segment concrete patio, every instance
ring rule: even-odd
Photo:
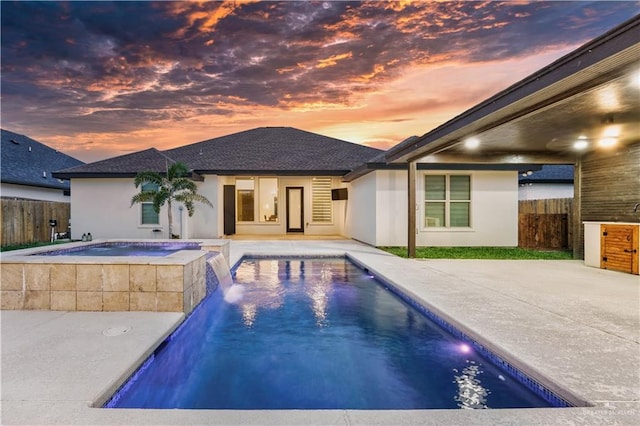
[[[182,314],[134,312],[93,313],[36,311],[2,311],[1,316],[1,371],[2,424],[215,424],[360,425],[525,424],[637,424],[640,420],[640,280],[637,276],[586,267],[579,261],[533,261],[413,260],[401,259],[357,242],[342,240],[308,240],[260,241],[236,240],[231,243],[230,259],[232,264],[246,254],[289,255],[349,255],[356,261],[366,265],[373,274],[393,283],[471,336],[570,399],[584,402],[584,407],[553,409],[362,411],[352,410],[301,411],[165,410],[109,409],[92,408],[107,397],[153,350],[182,320]]]

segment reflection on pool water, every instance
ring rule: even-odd
[[[347,260],[322,259],[249,259],[242,262],[235,272],[235,283],[222,283],[185,322],[166,345],[162,346],[108,403],[106,407],[225,409],[414,409],[548,407],[550,403],[515,380],[479,354],[469,345],[450,334]],[[235,292],[234,298],[224,301],[230,290]]]

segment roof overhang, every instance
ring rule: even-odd
[[[343,176],[349,172],[349,170],[255,170],[249,169],[227,170],[202,170],[198,169],[196,173],[203,174],[226,176]]]
[[[128,172],[121,173],[91,172],[53,172],[52,176],[56,178],[65,179],[83,179],[96,178],[105,179],[109,178],[113,179],[122,178],[135,178],[138,173]],[[199,173],[192,171],[185,176],[192,180],[201,182],[204,181],[204,177]],[[164,172],[158,174],[164,175]]]
[[[42,184],[31,183],[14,180],[8,179],[2,179],[1,183],[6,184],[18,185],[37,188],[42,188],[58,190],[68,190],[70,186],[66,185],[52,185],[44,183]]]

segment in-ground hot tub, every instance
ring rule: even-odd
[[[207,276],[206,260],[220,255],[228,265],[229,240],[205,239],[199,240],[98,240],[87,242],[35,248],[3,253],[0,259],[1,273],[1,308],[8,310],[114,311],[154,311],[190,313],[206,294]]]

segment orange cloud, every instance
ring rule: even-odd
[[[352,52],[342,54],[334,55],[328,58],[324,59],[319,59],[318,61],[318,65],[316,65],[316,68],[324,68],[336,65],[340,60],[347,59],[352,57]]]

